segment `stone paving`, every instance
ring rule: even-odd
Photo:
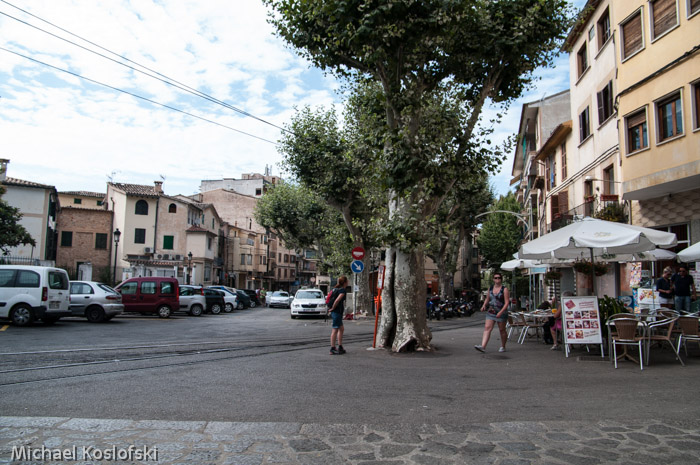
[[[0,417],[0,464],[119,464],[123,463],[185,465],[264,465],[268,464],[311,465],[351,464],[356,465],[437,465],[470,464],[518,465],[677,464],[697,465],[700,461],[700,422],[640,421],[619,422],[611,421],[592,422],[574,421],[485,423],[456,426],[440,425],[397,425],[199,422],[91,419],[44,417]],[[13,446],[16,451],[38,454],[28,460],[12,460]],[[142,456],[128,455],[129,447],[149,453]],[[116,451],[117,461],[108,456]]]

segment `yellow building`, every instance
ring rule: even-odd
[[[626,0],[614,2],[616,25],[616,49],[618,61],[617,94],[618,123],[623,199],[631,203],[631,219],[633,224],[665,229],[678,234],[679,250],[700,240],[700,0]]]

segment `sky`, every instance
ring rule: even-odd
[[[273,174],[285,176],[280,167],[281,157],[274,143],[299,106],[342,106],[339,82],[300,57],[279,38],[267,21],[268,11],[259,0],[137,0],[82,1],[72,0],[0,0],[0,158],[10,159],[6,176],[55,186],[58,191],[105,192],[107,181],[148,185],[164,180],[163,189],[169,195],[197,193],[202,179],[240,178],[243,173],[264,172],[267,165]],[[540,70],[533,88],[511,105],[492,139],[499,140],[517,132],[522,105],[569,88],[568,57],[562,54],[553,68]],[[492,181],[496,194],[508,193],[513,154]],[[178,86],[198,91],[226,105],[220,105],[146,75],[179,82]],[[580,9],[586,0],[575,0],[574,5]]]

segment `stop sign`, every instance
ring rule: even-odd
[[[365,254],[365,250],[361,247],[354,247],[351,252],[353,259],[357,260],[361,260],[364,258]]]

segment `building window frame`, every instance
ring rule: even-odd
[[[95,249],[104,250],[108,249],[107,248],[108,240],[108,234],[104,233],[96,233],[95,236]]]
[[[700,0],[686,0],[686,14],[688,19],[698,14],[700,14]],[[695,8],[695,11],[692,11],[693,8]]]
[[[177,206],[175,203],[171,203],[168,208],[168,213],[177,213]]]
[[[684,136],[685,132],[683,109],[683,95],[682,88],[674,91],[657,100],[654,102],[656,126],[657,145],[673,140],[680,137]],[[670,117],[671,128],[671,133],[666,133],[664,121]],[[667,108],[670,112],[666,113]]]
[[[700,80],[691,83],[691,98],[692,122],[693,132],[700,130]]]
[[[60,242],[61,247],[72,247],[72,243],[73,233],[72,231],[61,231],[61,244]]]
[[[620,32],[620,54],[621,62],[624,62],[633,57],[645,49],[644,30],[643,6],[636,10],[621,22],[619,26]],[[629,24],[633,21],[639,20],[640,34],[640,43],[639,47],[633,50],[627,51],[625,45],[625,26]]]
[[[678,10],[678,5],[677,0],[649,0],[649,16],[650,32],[651,42],[653,43],[657,40],[663,37],[675,29],[680,26]],[[666,29],[657,34],[656,32],[655,17],[654,10],[655,12],[655,4],[664,1],[668,1],[672,2],[674,6],[674,10],[675,24],[671,25]]]
[[[587,46],[587,42],[585,39],[583,43],[577,52],[577,79],[581,80],[581,78],[590,67],[588,57]]]
[[[173,250],[174,248],[174,236],[170,235],[164,235],[163,238],[163,250]]]
[[[615,113],[614,102],[613,82],[611,79],[603,88],[601,91],[597,92],[598,116],[599,128],[612,118]]]
[[[82,199],[78,198],[74,198],[73,200],[73,204],[78,204],[78,205],[82,204]]]
[[[624,121],[625,138],[627,155],[632,155],[649,149],[650,145],[649,142],[648,117],[647,106],[645,106],[632,112],[625,116]],[[632,146],[632,134],[631,130],[639,127],[638,138],[640,145],[634,148]],[[642,113],[644,115],[643,120],[638,119]],[[630,127],[630,119],[635,124]]]
[[[148,202],[142,199],[140,199],[135,203],[134,214],[137,215],[143,215],[147,216],[149,211],[149,207]]]
[[[598,37],[598,51],[601,51],[610,40],[612,36],[612,32],[610,19],[609,8],[607,8],[599,18],[596,25]]]
[[[135,228],[134,231],[134,243],[137,244],[145,244],[146,242],[146,229],[144,228]]]
[[[567,159],[566,144],[562,143],[560,147],[561,153],[561,176],[562,182],[567,179],[568,175],[567,170]]]
[[[579,114],[579,125],[580,145],[581,145],[592,136],[590,125],[590,106],[586,106],[584,110]]]

